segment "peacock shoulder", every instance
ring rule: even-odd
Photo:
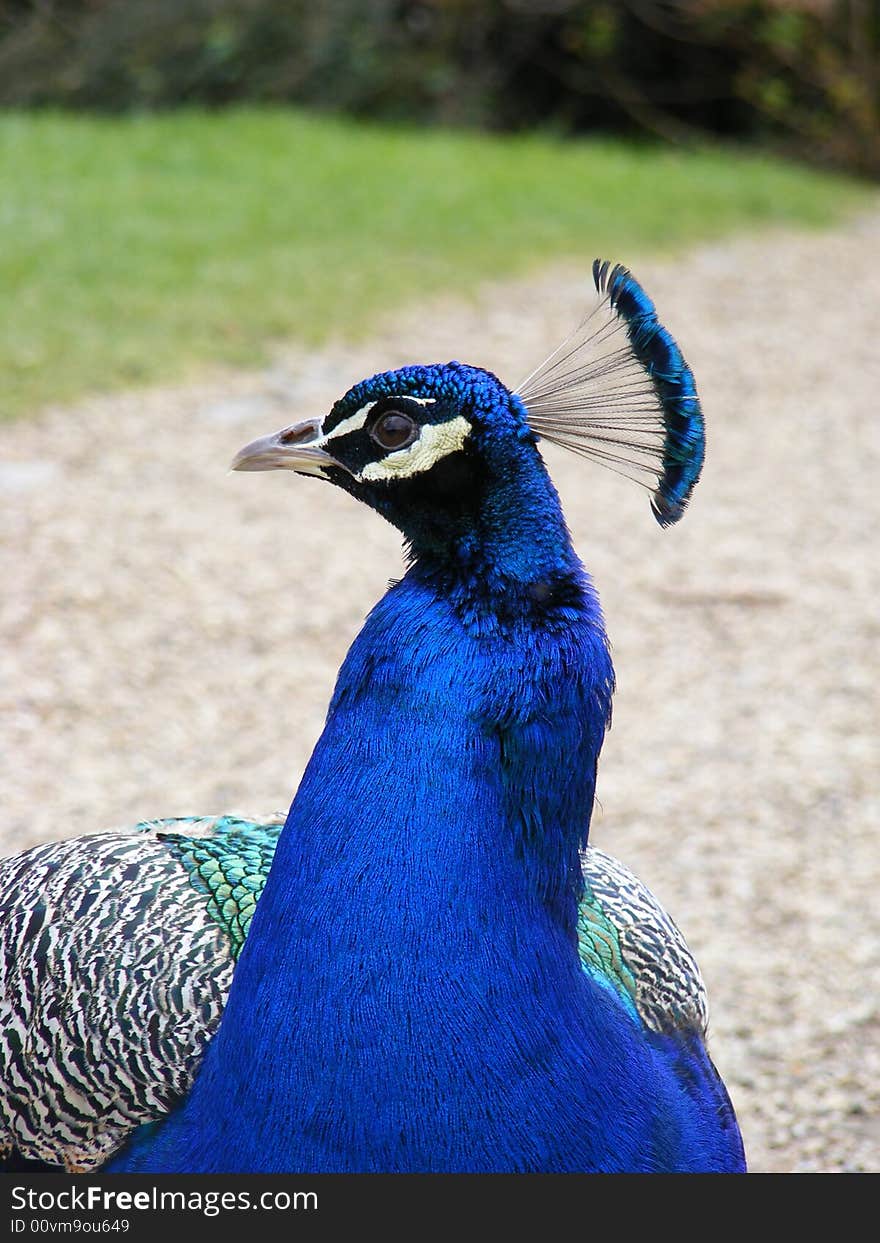
[[[136,1126],[163,1115],[190,1087],[206,1045],[218,1025],[235,962],[268,869],[283,817],[254,821],[226,816],[148,821],[131,828],[45,844],[0,862],[0,1151],[82,1172],[99,1167]]]
[[[651,891],[617,859],[591,846],[582,855],[585,890],[579,909],[577,930],[581,960],[586,970],[612,986],[624,1002],[637,1013],[646,1027],[655,1032],[692,1031],[704,1037],[708,1022],[707,993],[696,961],[678,927]]]

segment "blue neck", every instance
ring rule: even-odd
[[[402,531],[412,558],[420,562],[428,575],[433,572],[443,592],[454,586],[461,602],[468,597],[476,602],[488,625],[509,608],[511,592],[550,576],[583,579],[583,570],[573,551],[556,490],[537,451],[532,433],[522,430],[521,439],[495,441],[491,435],[473,433],[479,447],[471,459],[459,453],[429,470],[362,498]],[[596,619],[600,615],[594,601],[592,607]]]
[[[457,911],[452,922],[468,935],[460,917],[477,913],[481,903],[516,901],[553,920],[573,939],[581,887],[580,851],[586,846],[598,756],[608,719],[613,676],[595,596],[578,570],[546,572],[533,583],[509,585],[490,611],[486,606],[486,579],[450,581],[448,568],[419,564],[379,603],[344,661],[326,726],[289,815],[285,846],[299,844],[298,876],[353,863],[399,899],[415,885],[407,917],[437,918],[425,905],[422,886],[453,876],[480,896]],[[337,828],[326,832],[328,813]]]
[[[599,751],[609,717],[613,675],[597,601],[561,523],[523,518],[515,540],[508,526],[483,530],[481,563],[422,556],[374,609],[344,662],[326,724],[296,796],[238,966],[221,1027],[185,1106],[121,1168],[249,1169],[276,1158],[280,1168],[326,1169],[543,1168],[554,1159],[525,1150],[532,1141],[508,1127],[511,1115],[553,1144],[559,1106],[542,1095],[520,1099],[523,1058],[541,1059],[562,1030],[572,1039],[569,1073],[584,1076],[585,976],[579,965],[575,929],[581,882],[579,851],[586,845]],[[499,1116],[486,1119],[483,1097],[489,1085],[498,1086]],[[490,1157],[500,1127],[509,1133],[510,1153]],[[454,1089],[455,1126],[437,1122]],[[278,1134],[293,1135],[294,1149],[276,1153]],[[433,1139],[418,1135],[426,1114],[433,1117]],[[560,1093],[577,1096],[560,1071]],[[611,1003],[602,995],[593,1028]],[[457,1151],[437,1150],[446,1139]]]
[[[473,515],[453,537],[447,523],[443,541],[435,542],[433,529],[409,528],[413,568],[372,613],[344,663],[329,713],[328,729],[358,733],[374,752],[386,745],[396,750],[394,783],[412,794],[412,812],[427,859],[417,858],[409,840],[400,843],[401,859],[411,858],[416,876],[426,867],[454,865],[457,876],[471,876],[478,889],[496,872],[509,884],[507,851],[515,858],[522,903],[536,903],[573,938],[582,883],[579,852],[585,847],[594,794],[596,764],[610,713],[613,676],[598,599],[573,550],[555,490],[531,442],[524,441],[494,464],[487,449],[492,483]],[[362,791],[384,823],[386,799],[389,818],[382,837],[391,834],[402,791],[371,784],[369,755],[351,755],[349,781],[371,787]],[[434,806],[438,774],[447,773],[449,790],[468,827],[450,835]],[[487,840],[473,821],[473,799],[487,801],[484,823],[505,826],[500,839]],[[312,762],[321,773],[327,764],[324,738]],[[306,849],[314,860],[323,852],[320,840]],[[480,766],[461,771],[463,758]],[[313,820],[297,816],[308,833]],[[435,825],[443,840],[429,841]]]

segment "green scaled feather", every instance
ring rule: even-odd
[[[577,929],[578,944],[581,962],[585,970],[601,981],[611,985],[630,1009],[634,1017],[638,1017],[636,980],[626,963],[622,953],[617,928],[608,920],[600,903],[589,885],[585,883],[583,896],[579,907]]]
[[[156,835],[167,845],[186,870],[194,887],[208,897],[207,912],[228,936],[234,958],[238,957],[247,935],[256,904],[265,884],[282,825],[249,821],[230,816],[212,818],[186,818],[161,823],[214,829],[211,836],[196,836],[181,832],[162,832]],[[157,828],[156,822],[143,822],[143,831]]]
[[[263,890],[283,823],[283,816],[258,822],[228,815],[216,817],[190,817],[142,822],[137,828],[165,842],[186,871],[193,886],[207,898],[206,911],[228,937],[233,958],[237,958],[244,943],[257,902]],[[646,1018],[639,1007],[638,982],[623,953],[619,930],[587,881],[578,912],[577,934],[580,960],[585,971],[618,996],[635,1019]]]

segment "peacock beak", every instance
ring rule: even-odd
[[[320,447],[322,436],[322,419],[311,419],[285,428],[251,442],[237,452],[229,469],[237,471],[266,471],[276,469],[286,469],[309,475],[323,476],[325,467],[338,465],[333,457]]]

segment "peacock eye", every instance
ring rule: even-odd
[[[371,436],[381,447],[390,450],[396,450],[409,445],[417,438],[419,431],[419,424],[409,416],[399,411],[388,411],[381,416],[371,430]]]

